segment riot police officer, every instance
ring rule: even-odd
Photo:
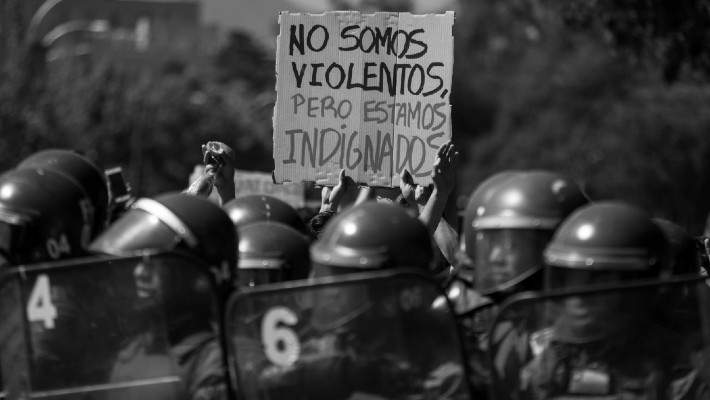
[[[298,316],[299,321],[307,321],[301,335],[301,356],[295,364],[285,367],[265,366],[256,377],[263,392],[273,399],[283,398],[296,399],[344,399],[356,392],[384,395],[398,393],[411,383],[412,374],[408,365],[383,357],[388,351],[404,344],[388,342],[388,334],[377,329],[386,326],[386,310],[372,308],[367,287],[345,287],[336,289],[322,288],[313,292],[312,307],[306,314]],[[354,274],[405,266],[429,271],[432,264],[432,243],[425,226],[415,217],[396,205],[373,202],[364,202],[336,215],[326,227],[321,236],[311,247],[312,277],[316,278],[348,274]]]
[[[86,190],[65,175],[52,169],[18,169],[7,172],[0,177],[0,264],[12,265],[70,258],[86,254],[86,247],[95,233],[94,208]]]
[[[91,244],[91,251],[115,255],[141,255],[174,250],[182,251],[197,258],[208,272],[201,274],[182,268],[149,262],[140,262],[135,269],[137,305],[145,310],[146,320],[134,339],[119,355],[111,377],[116,380],[125,380],[150,368],[179,371],[188,399],[220,399],[226,396],[225,364],[217,325],[221,314],[219,307],[236,286],[237,233],[228,215],[217,205],[203,198],[170,192],[152,199],[144,198],[137,201],[134,207],[113,224]],[[157,338],[153,326],[163,320],[167,326],[167,341],[171,351],[170,358],[157,361],[151,350]],[[170,393],[155,393],[154,396],[170,397]]]
[[[473,260],[473,284],[468,286],[464,280],[454,281],[448,292],[460,314],[459,320],[466,334],[473,385],[479,396],[486,396],[490,374],[506,375],[503,370],[489,370],[487,366],[488,353],[487,342],[488,326],[495,316],[496,306],[512,294],[526,290],[543,290],[543,251],[558,225],[574,210],[588,202],[580,187],[569,177],[553,171],[534,170],[526,172],[504,171],[491,177],[480,185],[471,196],[464,219],[463,240],[466,258]],[[523,314],[517,323],[499,327],[499,331],[494,334],[498,341],[508,343],[509,353],[503,356],[509,364],[524,365],[530,356],[525,329],[520,326],[527,322]]]
[[[448,296],[455,306],[458,313],[463,313],[480,304],[484,301],[478,293],[472,290],[475,273],[474,267],[476,243],[476,237],[473,224],[477,211],[482,204],[488,202],[502,182],[510,178],[519,171],[500,171],[487,178],[477,186],[471,194],[464,212],[463,227],[459,242],[460,246],[456,256],[456,264],[452,272],[452,278],[448,286]]]
[[[51,170],[59,173],[73,182],[75,186],[80,187],[84,194],[90,201],[92,225],[91,238],[96,237],[106,226],[109,203],[109,190],[103,174],[93,162],[77,153],[64,149],[48,149],[33,154],[17,165],[17,170]]]
[[[221,293],[227,294],[235,287],[237,272],[236,268],[237,252],[236,246],[238,235],[228,215],[219,207],[202,198],[175,193],[168,193],[152,199],[148,198],[139,199],[131,210],[113,224],[91,243],[90,250],[100,253],[116,255],[132,255],[181,249],[197,256],[207,264],[217,283]]]
[[[95,165],[85,158],[71,151],[58,149],[39,152],[27,158],[15,169],[0,175],[0,266],[28,264],[79,257],[88,254],[86,248],[90,240],[102,229],[107,209],[107,187],[102,174]],[[57,383],[51,360],[66,356],[67,350],[60,343],[62,334],[68,332],[81,317],[86,298],[96,293],[92,282],[76,281],[72,288],[55,285],[50,296],[56,311],[64,317],[50,331],[42,324],[30,323],[34,352],[33,359],[36,375],[44,379],[41,383],[50,386]],[[81,363],[81,357],[75,355],[66,360],[69,366],[73,362]],[[83,369],[83,375],[90,376],[98,372],[93,369]],[[87,347],[96,341],[90,336],[86,338]]]
[[[540,399],[561,396],[612,396],[642,398],[656,398],[665,396],[670,380],[670,369],[679,337],[665,327],[659,326],[653,318],[657,293],[647,289],[633,289],[594,293],[581,295],[574,292],[587,288],[618,285],[626,282],[658,278],[665,267],[664,235],[645,213],[624,203],[607,201],[589,205],[578,210],[565,220],[546,249],[545,256],[551,289],[569,291],[569,295],[558,300],[552,327],[533,334],[536,344],[535,357],[521,374],[522,386],[531,398]]]
[[[573,211],[589,201],[576,183],[565,175],[548,171],[531,171],[518,174],[502,182],[492,195],[477,208],[471,226],[465,227],[467,240],[471,232],[475,237],[475,250],[471,250],[466,246],[468,252],[475,251],[475,261],[476,278],[474,285],[475,290],[498,301],[513,292],[524,290],[540,290],[542,286],[542,252],[558,225]]]

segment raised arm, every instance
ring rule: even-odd
[[[432,192],[425,204],[420,210],[419,218],[427,227],[431,235],[434,236],[440,222],[449,197],[453,191],[455,184],[458,161],[458,154],[455,150],[453,143],[450,140],[440,147],[437,153],[432,170],[432,178],[434,183]],[[442,228],[442,234],[450,234],[453,229],[449,226],[450,229]]]

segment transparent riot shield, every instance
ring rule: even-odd
[[[710,288],[705,278],[674,278],[665,282],[640,282],[622,286],[543,294],[522,293],[511,299],[502,306],[488,335],[490,352],[491,398],[496,400],[551,399],[705,399],[710,397]]]
[[[230,370],[239,399],[325,399],[468,399],[470,394],[460,339],[449,302],[435,281],[418,273],[404,270],[350,275],[286,284],[271,285],[237,294],[229,300],[226,321]]]
[[[225,393],[226,376],[225,359],[216,322],[219,320],[214,287],[209,272],[195,260],[177,253],[125,258],[91,258],[24,266],[12,269],[0,281],[0,358],[3,378],[8,398],[97,399],[186,399],[201,391],[215,392],[220,384]]]
[[[491,300],[486,298],[482,298],[475,305],[461,312],[457,313],[456,317],[463,340],[463,344],[467,361],[469,374],[468,379],[470,383],[473,397],[483,399],[487,398],[490,388],[491,381],[489,368],[488,355],[488,333],[494,321],[499,309],[498,305]]]

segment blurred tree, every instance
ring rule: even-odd
[[[581,181],[593,198],[616,198],[640,205],[655,215],[669,218],[683,224],[693,233],[700,234],[710,206],[707,202],[710,191],[710,144],[705,136],[710,123],[704,112],[710,102],[710,89],[707,84],[680,84],[670,88],[654,74],[654,66],[640,62],[631,54],[620,50],[595,29],[569,25],[556,6],[535,0],[505,0],[497,1],[461,2],[462,10],[457,14],[454,83],[452,94],[452,114],[455,140],[466,156],[458,191],[464,195],[471,192],[480,181],[496,171],[513,168],[523,169],[546,168],[566,172]]]
[[[502,169],[548,168],[563,171],[582,181],[593,198],[616,198],[639,204],[654,214],[681,223],[693,234],[700,234],[710,207],[710,140],[706,139],[710,124],[710,84],[701,76],[704,53],[691,51],[691,33],[703,37],[703,16],[691,15],[700,3],[683,0],[673,15],[659,16],[671,3],[653,0],[634,7],[635,0],[622,2],[574,0],[568,4],[542,0],[485,0],[460,3],[456,18],[452,99],[453,138],[464,155],[458,191],[468,195],[483,178]],[[273,58],[243,33],[235,33],[215,59],[213,69],[198,68],[189,62],[165,63],[162,68],[130,70],[99,57],[67,57],[48,64],[34,62],[43,59],[41,47],[32,49],[23,38],[30,11],[24,0],[0,0],[0,170],[8,169],[32,152],[49,147],[75,148],[103,167],[122,165],[137,194],[145,196],[184,188],[194,165],[201,162],[200,145],[209,140],[222,140],[237,150],[239,168],[267,171],[273,168],[271,119],[275,100]],[[600,21],[635,20],[630,16],[604,17],[604,13],[625,8],[651,19],[635,26],[664,26],[636,32],[641,47],[630,46]],[[653,62],[638,62],[666,55],[660,49],[670,48],[674,31],[683,50],[676,85],[666,85]],[[385,7],[392,10],[408,2],[395,0]]]
[[[230,144],[239,155],[238,168],[265,170],[272,169],[271,150],[271,112],[267,104],[273,105],[273,84],[252,85],[252,76],[226,81],[218,79],[214,70],[201,68],[198,63],[166,61],[162,68],[147,69],[114,62],[110,52],[65,57],[45,63],[43,48],[34,46],[25,38],[27,25],[33,11],[23,0],[7,0],[0,3],[0,128],[0,170],[10,169],[26,156],[41,149],[53,147],[70,148],[84,154],[103,168],[119,165],[123,167],[135,193],[140,196],[150,196],[166,191],[184,189],[194,165],[202,161],[200,145],[210,140],[218,140]]]
[[[258,45],[248,33],[236,30],[231,32],[226,44],[218,53],[215,58],[215,65],[217,72],[217,79],[222,83],[234,80],[240,80],[252,90],[274,90],[275,82],[275,61],[273,56],[267,54],[264,48]]]
[[[18,158],[38,149],[38,144],[34,139],[46,130],[46,122],[41,113],[41,98],[43,89],[44,75],[43,61],[44,53],[42,48],[25,40],[25,28],[29,22],[32,10],[31,5],[23,1],[1,1],[0,6],[0,172],[10,168]]]
[[[629,52],[641,60],[659,65],[666,81],[673,82],[679,79],[684,66],[691,75],[698,75],[706,81],[710,76],[710,3],[706,0],[626,0],[622,1],[608,0],[575,0],[560,2],[548,0],[549,5],[557,10],[568,25],[578,29],[599,31],[619,50]]]
[[[212,84],[208,77],[175,72],[129,71],[119,69],[108,61],[95,64],[89,72],[73,67],[70,60],[67,65],[53,69],[47,97],[52,106],[47,112],[56,123],[55,132],[63,132],[62,141],[100,161],[103,166],[122,165],[135,192],[143,196],[149,196],[171,190],[179,190],[187,186],[187,179],[195,164],[202,163],[200,145],[213,139],[230,144],[238,154],[238,168],[268,170],[271,166],[270,148],[267,144],[270,137],[270,118],[264,121],[255,118],[259,111],[252,101],[253,94],[240,84]],[[70,80],[74,85],[65,85]]]

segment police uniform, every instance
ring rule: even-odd
[[[503,171],[493,175],[481,183],[470,196],[464,215],[461,262],[455,272],[456,276],[448,291],[467,334],[466,342],[472,374],[470,378],[478,398],[487,398],[492,379],[500,383],[504,391],[499,396],[513,397],[514,391],[507,390],[517,382],[517,371],[530,359],[525,316],[521,316],[517,321],[498,326],[489,338],[488,329],[498,311],[496,305],[512,294],[523,290],[542,290],[542,252],[555,229],[572,211],[589,201],[574,181],[565,175],[550,171],[535,170],[531,171]],[[497,347],[497,353],[489,366],[489,340]]]
[[[177,395],[190,399],[221,399],[227,396],[226,368],[219,334],[222,330],[212,325],[222,322],[217,319],[217,304],[225,301],[236,286],[236,266],[238,235],[227,213],[217,205],[203,198],[176,193],[169,193],[150,199],[141,199],[126,213],[91,244],[91,249],[97,252],[119,255],[131,255],[172,251],[185,253],[184,258],[170,259],[172,262],[147,263],[137,266],[134,275],[142,285],[135,284],[137,289],[154,280],[159,282],[158,289],[148,290],[155,299],[145,304],[147,314],[157,315],[160,319],[149,322],[125,348],[117,361],[113,376],[128,381],[136,379],[135,374],[152,374],[151,370],[179,380],[179,384],[164,389],[155,396],[166,396],[177,388]]]
[[[531,334],[531,344],[535,357],[521,372],[520,387],[531,399],[561,398],[566,399],[588,398],[609,399],[671,399],[672,366],[682,354],[683,336],[657,322],[659,294],[648,289],[630,289],[591,293],[577,293],[587,287],[615,285],[646,279],[657,279],[666,268],[665,238],[660,228],[642,211],[630,205],[614,201],[604,201],[582,207],[569,216],[558,229],[544,253],[550,288],[568,291],[568,295],[555,299],[556,311],[551,328]]]
[[[539,354],[521,371],[521,389],[528,394],[530,399],[570,399],[585,398],[608,399],[656,399],[671,398],[665,390],[670,386],[671,378],[669,366],[673,359],[671,350],[676,340],[658,341],[659,336],[653,335],[653,339],[648,340],[650,329],[639,329],[640,334],[617,343],[609,343],[605,340],[584,344],[572,344],[557,340],[551,330],[539,332],[533,335],[534,347]]]

